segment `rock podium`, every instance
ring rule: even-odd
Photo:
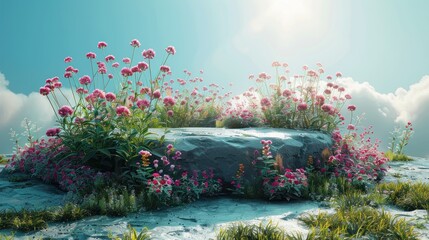
[[[251,163],[255,158],[255,150],[261,151],[262,147],[261,140],[272,140],[271,151],[274,156],[281,155],[284,167],[293,169],[306,167],[310,154],[314,160],[320,159],[321,153],[325,148],[331,147],[332,143],[330,135],[319,131],[298,130],[271,128],[254,128],[236,129],[214,128],[171,128],[165,135],[165,141],[163,147],[155,149],[156,154],[162,156],[165,151],[166,144],[173,144],[175,149],[182,152],[182,159],[178,161],[182,168],[190,170],[207,170],[212,168],[217,176],[222,177],[228,181],[236,174],[240,163],[244,164],[245,171],[252,167]],[[164,134],[164,129],[150,129],[149,131],[159,136]]]

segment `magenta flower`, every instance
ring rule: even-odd
[[[116,95],[114,93],[110,92],[108,92],[105,96],[105,97],[107,101],[111,102],[115,100],[116,100]]]
[[[292,91],[291,91],[287,89],[285,89],[282,94],[284,97],[290,97],[292,95]]]
[[[103,49],[103,48],[107,47],[107,43],[103,41],[99,42],[98,42],[97,46],[99,49]]]
[[[144,158],[148,158],[152,156],[152,155],[149,151],[143,150],[142,149],[139,153],[139,155],[140,155]],[[161,176],[157,173],[156,173],[158,177]],[[154,177],[156,177],[155,173],[154,172]]]
[[[122,60],[125,64],[129,64],[131,61],[131,59],[127,57],[125,58],[122,59]]]
[[[175,48],[173,46],[169,46],[164,50],[169,54],[174,55],[176,52]]]
[[[157,99],[161,97],[161,93],[159,89],[155,90],[153,93],[153,97]]]
[[[342,73],[341,72],[337,72],[336,75],[336,77],[340,78],[341,76],[342,78]]]
[[[139,109],[143,110],[148,107],[150,106],[150,102],[148,100],[144,99],[139,99],[136,104]]]
[[[76,89],[76,92],[79,94],[84,94],[88,93],[88,90],[85,89],[81,87],[80,87]]]
[[[68,63],[72,61],[72,57],[69,56],[65,58],[64,61],[64,62]]]
[[[123,106],[118,106],[116,109],[116,114],[119,116],[130,116],[131,114],[130,110],[127,107]]]
[[[119,63],[118,62],[114,62],[113,64],[112,62],[112,67],[115,68],[119,67]]]
[[[347,99],[352,99],[352,96],[350,94],[346,94],[345,97]]]
[[[170,117],[172,117],[174,114],[173,110],[168,110],[167,112],[167,116]]]
[[[131,39],[130,45],[133,47],[138,47],[136,48],[140,47],[141,44],[140,43],[137,39],[133,39],[132,41]]]
[[[325,89],[324,93],[328,95],[332,94],[331,93],[331,90],[327,89]]]
[[[50,95],[49,94],[51,90],[50,88],[46,87],[41,87],[39,91],[40,94],[44,96]]]
[[[175,102],[174,98],[173,98],[169,96],[168,96],[164,98],[163,101],[165,107],[167,107],[174,106]]]
[[[108,78],[111,79],[113,79],[114,76],[112,74],[108,74]]]
[[[132,70],[126,67],[124,67],[123,69],[122,67],[121,74],[122,75],[125,77],[132,76],[133,74],[133,72],[131,71]]]
[[[99,89],[95,89],[92,94],[96,97],[98,98],[105,99],[106,97],[105,92]]]
[[[86,57],[89,59],[95,59],[96,58],[96,54],[92,52],[90,52],[86,54]]]
[[[136,65],[143,71],[144,71],[148,69],[149,67],[149,65],[145,62],[140,62]]]
[[[165,65],[163,65],[160,67],[160,71],[166,73],[170,72],[170,67]]]
[[[72,77],[72,73],[70,72],[65,72],[64,74],[64,78],[71,78]]]
[[[50,128],[52,129],[48,129],[46,132],[46,134],[49,138],[50,137],[58,136],[61,131],[61,129],[59,128]]]
[[[353,124],[349,124],[347,128],[349,130],[355,130],[355,126]]]
[[[70,106],[65,105],[61,107],[58,111],[58,112],[61,117],[67,117],[73,114],[74,111],[73,110]]]
[[[323,104],[321,107],[322,110],[327,113],[331,112],[334,107],[332,105],[328,104]]]
[[[297,110],[302,111],[303,111],[307,110],[307,106],[308,107],[306,103],[302,102],[298,104],[297,109]]]
[[[142,72],[142,70],[137,66],[133,66],[131,69],[132,72],[134,73],[138,72]]]
[[[107,62],[116,60],[115,59],[115,57],[113,55],[109,55],[105,57],[105,61]]]
[[[87,75],[84,76],[79,79],[79,83],[83,85],[87,85],[91,83],[91,78]]]
[[[355,111],[356,110],[356,106],[354,105],[349,105],[347,109],[350,111]]]
[[[142,52],[142,56],[146,59],[153,59],[155,56],[155,51],[152,49],[147,49],[149,50],[145,50]]]
[[[281,65],[278,61],[274,61],[272,64],[272,67],[280,67]]]
[[[60,82],[56,82],[53,84],[54,88],[61,88],[62,87],[62,83]]]
[[[270,107],[271,105],[271,101],[266,97],[265,97],[261,99],[260,103],[262,107]]]

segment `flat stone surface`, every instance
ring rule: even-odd
[[[243,163],[246,171],[252,168],[251,162],[255,159],[254,154],[255,150],[261,152],[262,146],[260,140],[270,140],[273,142],[271,146],[271,151],[274,157],[278,154],[283,157],[283,167],[293,169],[306,167],[309,155],[313,156],[314,160],[320,158],[321,152],[326,148],[332,146],[332,141],[330,135],[317,131],[309,131],[284,129],[266,128],[227,129],[223,128],[174,128],[169,130],[165,137],[166,142],[164,147],[155,150],[159,156],[164,155],[166,145],[172,143],[176,149],[182,152],[182,159],[177,163],[188,169],[192,169],[203,170],[213,168],[216,174],[224,178],[228,181],[234,176],[240,163]],[[162,136],[164,132],[162,129],[150,129],[150,132],[156,133],[158,136]]]

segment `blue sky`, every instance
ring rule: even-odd
[[[268,1],[246,0],[222,0],[204,1],[192,0],[122,1],[46,0],[42,1],[2,0],[0,4],[0,71],[8,83],[4,87],[11,94],[28,97],[41,86],[46,78],[62,75],[66,66],[62,60],[68,55],[74,58],[73,64],[83,72],[89,71],[85,54],[90,51],[96,51],[97,41],[106,41],[109,45],[107,51],[119,58],[130,56],[129,40],[136,38],[143,44],[140,50],[152,48],[160,55],[166,46],[174,45],[178,52],[168,63],[178,78],[184,68],[194,72],[204,69],[204,80],[226,86],[231,82],[235,85],[230,89],[238,94],[252,84],[246,79],[249,74],[264,71],[271,72],[271,62],[275,60],[289,63],[293,72],[298,72],[304,64],[311,66],[320,61],[328,73],[339,71],[359,83],[367,82],[374,94],[396,95],[398,88],[409,92],[410,85],[419,83],[429,71],[429,28],[425,27],[429,1],[371,0],[354,1],[348,0],[274,0]],[[18,121],[16,116],[10,120],[0,120],[0,135],[4,133]],[[400,122],[401,111],[395,108],[397,113],[392,115],[392,121]],[[11,107],[3,104],[3,109]],[[415,117],[416,113],[406,113]]]

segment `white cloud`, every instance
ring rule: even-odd
[[[8,82],[6,79],[4,74],[0,73],[0,128],[0,153],[12,153],[12,143],[10,140],[10,129],[13,128],[18,133],[22,132],[21,123],[26,117],[42,129],[39,134],[43,134],[47,128],[51,127],[55,124],[54,113],[46,98],[42,96],[37,92],[33,92],[28,95],[15,93],[8,89]]]
[[[374,128],[375,136],[383,141],[382,146],[386,147],[389,141],[389,133],[393,130],[395,126],[403,126],[409,121],[413,122],[415,132],[405,150],[407,154],[426,157],[429,156],[429,150],[427,147],[427,138],[429,135],[429,128],[426,126],[429,121],[429,76],[425,76],[417,83],[410,86],[408,90],[399,87],[394,93],[383,94],[378,92],[367,82],[361,83],[357,82],[350,78],[342,79],[341,84],[345,86],[353,97],[351,103],[358,106],[358,112],[365,113],[365,118],[361,125],[366,126],[372,125]]]

